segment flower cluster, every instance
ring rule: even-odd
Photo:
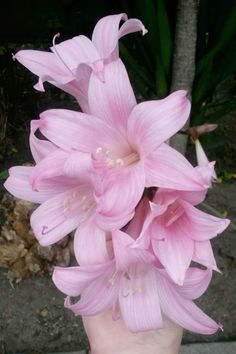
[[[73,95],[77,100],[83,112],[60,109],[51,109],[41,113],[39,119],[31,121],[30,145],[36,166],[21,166],[11,168],[5,186],[8,191],[19,198],[41,204],[32,214],[31,223],[34,233],[41,245],[50,245],[60,240],[74,230],[74,252],[79,265],[67,268],[54,267],[53,280],[58,289],[68,295],[64,304],[76,314],[86,316],[98,314],[106,309],[111,309],[114,320],[121,317],[129,330],[135,332],[161,328],[163,314],[190,331],[207,334],[213,333],[221,326],[204,313],[192,302],[207,290],[212,276],[212,270],[218,270],[209,240],[226,229],[230,220],[210,216],[195,206],[203,201],[214,176],[213,163],[206,162],[194,167],[179,153],[165,142],[183,127],[190,113],[190,103],[184,90],[177,91],[163,99],[137,103],[124,65],[119,57],[118,40],[126,34],[139,31],[145,34],[147,30],[138,19],[127,19],[125,14],[104,17],[96,24],[91,40],[82,35],[55,45],[56,34],[50,53],[32,50],[21,50],[13,57],[39,77],[35,89],[44,91],[43,83],[46,81]],[[193,261],[204,266],[200,268],[190,266]],[[77,302],[71,301],[71,297],[79,297]],[[44,139],[37,137],[38,130]],[[121,20],[125,21],[120,28]]]

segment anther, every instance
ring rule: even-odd
[[[43,226],[42,229],[41,233],[43,234],[41,235],[44,235],[48,233],[47,229],[48,231],[48,227],[47,226]]]
[[[115,160],[117,161],[115,161],[117,165],[124,166],[124,163],[123,159],[119,158],[117,159]]]
[[[78,191],[74,191],[72,195],[73,198],[77,198],[80,194]]]
[[[102,152],[103,150],[103,148],[102,147],[98,147],[96,150],[96,154],[98,154]]]
[[[122,295],[123,297],[127,297],[129,296],[137,294],[135,293],[139,293],[143,290],[140,288],[136,288],[138,289],[127,289],[125,294],[123,291]]]
[[[107,166],[110,167],[114,166],[114,164],[115,164],[113,159],[109,158],[108,157],[105,161]]]

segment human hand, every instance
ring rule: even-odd
[[[88,317],[83,317],[83,324],[89,340],[92,354],[178,354],[182,336],[182,328],[163,316],[164,325],[163,329],[153,331],[133,333],[128,330],[121,319],[115,321],[112,320],[111,311],[106,311],[99,315]]]

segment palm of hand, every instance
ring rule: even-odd
[[[92,354],[169,354],[178,354],[182,336],[182,328],[178,326],[165,317],[164,320],[164,328],[160,330],[156,331],[133,333],[127,330],[122,320],[113,321],[111,315],[110,311],[106,311],[105,313],[90,317],[84,317],[83,320],[84,326],[90,343]]]

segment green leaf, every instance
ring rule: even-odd
[[[156,0],[157,10],[157,21],[156,34],[158,38],[159,50],[161,61],[163,66],[165,70],[166,75],[170,75],[170,70],[172,54],[172,39],[170,26],[168,17],[164,0]]]
[[[197,78],[199,79],[195,81],[192,98],[194,102],[198,102],[197,103],[203,100],[204,96],[206,95],[208,91],[209,85],[211,83],[211,79],[213,62],[213,58],[211,57],[209,57],[207,63],[207,70],[202,73],[202,75]]]
[[[127,64],[128,66],[133,72],[136,76],[136,80],[138,83],[139,88],[144,96],[145,88],[147,87],[151,90],[155,91],[155,87],[153,82],[151,81],[150,81],[148,73],[145,67],[141,66],[134,58],[129,52],[126,48],[124,44],[120,43],[120,50],[121,56]]]
[[[0,171],[0,179],[1,181],[6,179],[8,176],[8,171],[6,170],[2,171]]]
[[[209,61],[213,60],[216,55],[220,52],[231,39],[234,34],[235,36],[236,24],[236,19],[235,21],[236,15],[236,6],[233,6],[232,12],[231,10],[229,14],[229,15],[223,27],[217,43],[214,48],[207,53],[201,60],[197,66],[196,74],[198,74],[202,71],[206,71]]]
[[[168,86],[165,71],[164,67],[161,62],[160,58],[157,55],[156,60],[156,92],[157,96],[161,98],[167,95],[168,93]]]
[[[137,0],[136,2],[136,6],[137,6],[139,10],[140,16],[146,27],[148,31],[147,40],[148,42],[153,55],[155,56],[157,52],[158,49],[156,32],[157,30],[157,21],[156,10],[155,6],[154,1],[150,0]]]
[[[232,100],[234,101],[230,101],[225,103],[222,103],[221,107],[220,105],[220,109],[213,113],[209,114],[205,116],[205,121],[210,122],[208,123],[215,122],[221,118],[226,116],[225,115],[235,110],[236,108],[236,100]]]

